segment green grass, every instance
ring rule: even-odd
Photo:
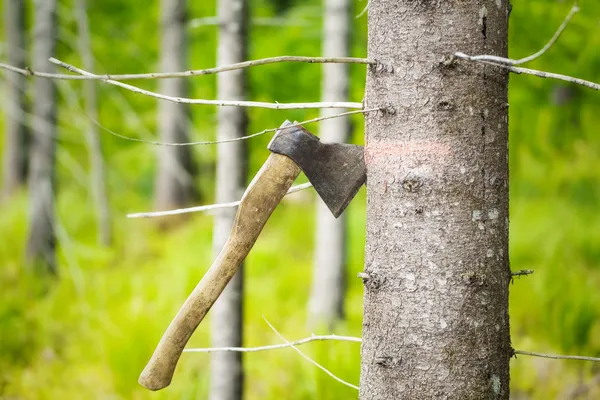
[[[70,248],[61,247],[61,277],[44,295],[32,293],[30,283],[18,271],[21,249],[2,254],[5,264],[3,282],[8,282],[0,310],[4,369],[2,373],[4,395],[31,398],[194,398],[207,389],[209,355],[203,354],[184,354],[174,381],[168,391],[152,394],[136,384],[137,377],[170,320],[212,261],[211,248],[211,216],[192,216],[188,224],[165,236],[146,221],[118,219],[119,243],[113,250],[102,250],[77,238],[87,236],[72,234]],[[285,203],[277,209],[246,262],[245,343],[250,346],[281,342],[262,319],[263,315],[289,339],[298,339],[311,333],[305,326],[305,306],[310,288],[312,236],[312,206],[308,203]],[[333,383],[292,351],[288,350],[249,354],[245,358],[248,377],[247,398],[282,398],[293,385],[297,398],[352,396],[352,391]],[[358,383],[359,345],[351,343],[322,343],[305,346],[304,350],[349,381]],[[360,336],[361,307],[355,299],[361,295],[360,279],[350,281],[349,319],[337,332]],[[359,211],[364,204],[364,193],[349,210],[354,243],[361,241],[363,217]],[[203,323],[190,342],[189,347],[209,347],[208,323]],[[11,242],[23,242],[25,215],[21,211],[8,225],[22,227],[14,230]],[[362,247],[351,255],[351,274],[355,276],[362,266]],[[80,218],[73,214],[63,219],[66,231],[74,232]],[[23,200],[17,199],[8,207],[21,208]],[[62,200],[60,209],[70,209]]]

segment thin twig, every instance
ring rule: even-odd
[[[455,53],[455,56],[462,58],[466,58],[472,61],[489,61],[495,63],[499,63],[513,66],[522,64],[533,60],[544,54],[556,41],[562,33],[572,18],[574,14],[580,10],[577,4],[574,4],[558,29],[548,43],[541,49],[537,52],[529,56],[517,60],[491,55],[484,55],[468,56],[463,53]]]
[[[367,0],[367,3],[363,10],[355,17],[357,19],[363,16],[367,11],[369,7],[370,3],[371,0]]]
[[[325,335],[321,336],[313,335],[307,338],[302,339],[290,342],[283,338],[267,320],[263,317],[266,322],[277,335],[284,340],[285,344],[245,348],[241,347],[204,348],[190,349],[185,349],[184,352],[200,352],[207,353],[220,351],[241,352],[255,352],[272,350],[296,346],[315,341],[324,341],[328,340],[337,341],[345,341],[361,343],[362,339],[358,337],[331,335]],[[600,362],[600,358],[596,357],[565,355],[558,355],[533,352],[518,350],[514,350],[514,355],[521,355],[552,359],[561,359],[587,361]]]
[[[523,355],[543,358],[554,359],[559,359],[578,360],[585,361],[600,362],[600,358],[594,357],[583,356],[565,355],[558,355],[548,354],[533,352],[517,350],[513,350],[515,355]]]
[[[227,203],[221,203],[201,206],[154,212],[144,212],[127,214],[127,218],[142,218],[159,217],[176,215],[195,212],[206,211],[225,208],[233,208],[239,206],[241,200]],[[312,183],[305,183],[291,187],[286,194],[287,195],[312,187]]]
[[[196,99],[186,98],[170,96],[146,90],[135,86],[111,79],[99,78],[103,82],[123,88],[131,91],[137,93],[164,100],[180,103],[202,105],[230,106],[263,108],[272,109],[294,109],[339,108],[362,109],[362,103],[354,102],[325,102],[303,103],[276,103],[249,101],[238,101],[218,100]],[[88,72],[54,58],[50,58],[49,61],[70,71],[86,76],[97,76]]]
[[[362,342],[361,338],[346,336],[340,336],[334,334],[330,335],[313,335],[307,338],[302,339],[282,344],[271,345],[256,347],[229,347],[207,348],[196,348],[184,349],[184,352],[211,353],[214,352],[256,352],[280,349],[304,344],[315,341],[344,341],[360,343]]]
[[[309,357],[300,350],[292,343],[288,341],[283,337],[267,319],[263,315],[263,318],[268,325],[273,331],[276,335],[308,361],[323,371],[335,380],[349,387],[359,390],[359,387],[352,384],[348,382],[343,380],[335,375],[327,369]]]
[[[33,71],[28,68],[19,68],[4,63],[0,63],[0,68],[26,76],[33,76],[42,78],[68,80],[104,80],[108,79],[116,81],[140,79],[157,79],[176,78],[207,75],[251,67],[276,63],[286,62],[307,63],[335,63],[358,64],[376,64],[376,60],[370,60],[365,58],[343,57],[318,57],[296,56],[279,56],[247,61],[206,69],[182,71],[183,72],[166,72],[134,74],[109,74],[99,75],[95,74],[85,75],[57,74]]]
[[[231,139],[212,141],[202,141],[177,143],[154,141],[129,137],[115,132],[103,126],[97,121],[88,115],[88,117],[97,125],[108,133],[119,138],[131,141],[154,145],[167,146],[185,146],[206,145],[210,145],[224,143],[228,143],[238,141],[245,140],[271,132],[274,132],[281,128],[271,128],[249,135]],[[373,112],[382,110],[379,108],[370,108],[372,109],[350,111],[330,116],[314,118],[289,125],[289,127],[298,126],[305,124],[322,121],[328,119],[336,118],[348,115]]]
[[[517,74],[524,74],[536,76],[542,78],[547,78],[560,80],[576,84],[595,90],[600,90],[600,84],[571,76],[536,70],[521,67],[517,67],[494,62],[477,60],[471,60],[469,56],[463,53],[454,53],[457,58],[481,63],[495,66],[506,69],[511,72]]]

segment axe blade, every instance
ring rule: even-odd
[[[268,145],[270,151],[287,156],[293,160],[302,170],[314,187],[316,191],[335,217],[339,217],[354,197],[366,179],[366,169],[364,161],[364,150],[362,146],[342,143],[321,143],[319,139],[301,126],[286,127],[293,124],[286,120]]]

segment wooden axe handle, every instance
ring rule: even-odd
[[[272,212],[284,196],[300,172],[300,168],[288,156],[272,153],[252,181],[243,196],[235,217],[230,235],[215,261],[185,302],[163,335],[154,353],[139,378],[139,384],[151,390],[159,390],[169,385],[180,356],[190,337],[234,275],[240,265],[251,249]]]

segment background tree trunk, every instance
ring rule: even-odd
[[[9,74],[7,81],[7,94],[4,102],[8,110],[6,114],[3,183],[3,195],[8,196],[25,183],[27,160],[26,151],[27,131],[25,123],[26,115],[26,98],[25,91],[27,78],[19,74]],[[4,22],[6,51],[8,64],[21,68],[25,67],[27,58],[25,36],[25,6],[23,0],[4,0]]]
[[[187,146],[160,146],[159,151],[159,164],[157,174],[155,190],[155,209],[162,209],[176,208],[184,206],[196,197],[196,191],[194,185],[196,170],[192,157],[191,148]],[[161,0],[161,71],[167,72],[182,71],[187,68],[186,33],[186,23],[187,17],[185,0]],[[189,142],[189,118],[187,105],[166,101],[160,101],[158,119],[161,141],[166,142]],[[186,79],[160,79],[160,93],[172,96],[186,97],[188,84]]]
[[[98,243],[104,246],[109,246],[112,240],[112,236],[110,218],[110,209],[106,189],[105,172],[100,139],[97,125],[90,120],[86,134],[90,158],[91,180],[91,188],[96,208],[96,212],[98,228]],[[76,17],[78,24],[78,45],[84,68],[88,71],[94,71],[94,59],[91,44],[90,30],[88,20],[86,0],[77,0],[75,5],[76,11]],[[96,82],[92,80],[86,80],[84,83],[84,97],[86,113],[95,120],[98,120],[97,111],[97,101]]]
[[[211,327],[212,347],[241,346],[243,335],[243,267],[237,273],[212,308]],[[248,5],[246,0],[219,0],[218,5],[219,31],[217,64],[221,65],[239,62],[247,59],[247,33]],[[237,201],[243,193],[247,170],[247,159],[245,141],[239,141],[230,143],[218,144],[217,152],[216,203]],[[211,355],[211,377],[210,400],[232,400],[241,399],[243,395],[243,376],[242,353],[228,352],[216,352]],[[218,141],[242,136],[246,134],[247,126],[247,117],[244,109],[236,107],[218,107]],[[246,82],[244,69],[218,74],[218,98],[228,100],[244,100],[246,91]],[[213,248],[216,255],[220,251],[230,232],[236,209],[222,209],[216,214],[213,235]]]
[[[367,76],[366,107],[392,106],[395,114],[368,115],[366,121],[366,160],[368,171],[367,231],[364,284],[365,288],[360,399],[507,399],[509,395],[509,360],[511,353],[508,312],[508,286],[511,278],[508,261],[507,72],[473,63],[444,63],[453,52],[507,56],[507,0],[429,2],[405,0],[370,0],[368,52],[370,58],[393,66],[393,72],[385,68],[370,68]]]
[[[317,196],[317,210],[315,256],[313,267],[313,280],[309,305],[309,315],[310,325],[314,326],[323,323],[331,330],[336,320],[343,318],[346,287],[346,230],[345,213],[336,220],[323,201]],[[350,45],[351,8],[348,0],[326,0],[322,52],[324,57],[344,57],[349,55]],[[347,101],[349,88],[349,69],[347,64],[323,64],[322,101]],[[350,132],[350,121],[347,117],[326,120],[321,122],[320,137],[323,142],[347,142]],[[323,109],[320,116],[329,116],[346,111],[338,109]]]
[[[55,212],[54,208],[55,186],[55,141],[57,132],[56,127],[56,90],[54,82],[48,79],[34,78],[34,112],[33,131],[30,158],[30,170],[29,193],[30,198],[29,233],[26,252],[28,262],[33,263],[35,268],[55,274],[57,273],[55,254],[56,241],[54,228]],[[33,57],[33,71],[54,72],[54,66],[47,60],[54,55],[57,31],[56,22],[56,0],[35,0]]]

